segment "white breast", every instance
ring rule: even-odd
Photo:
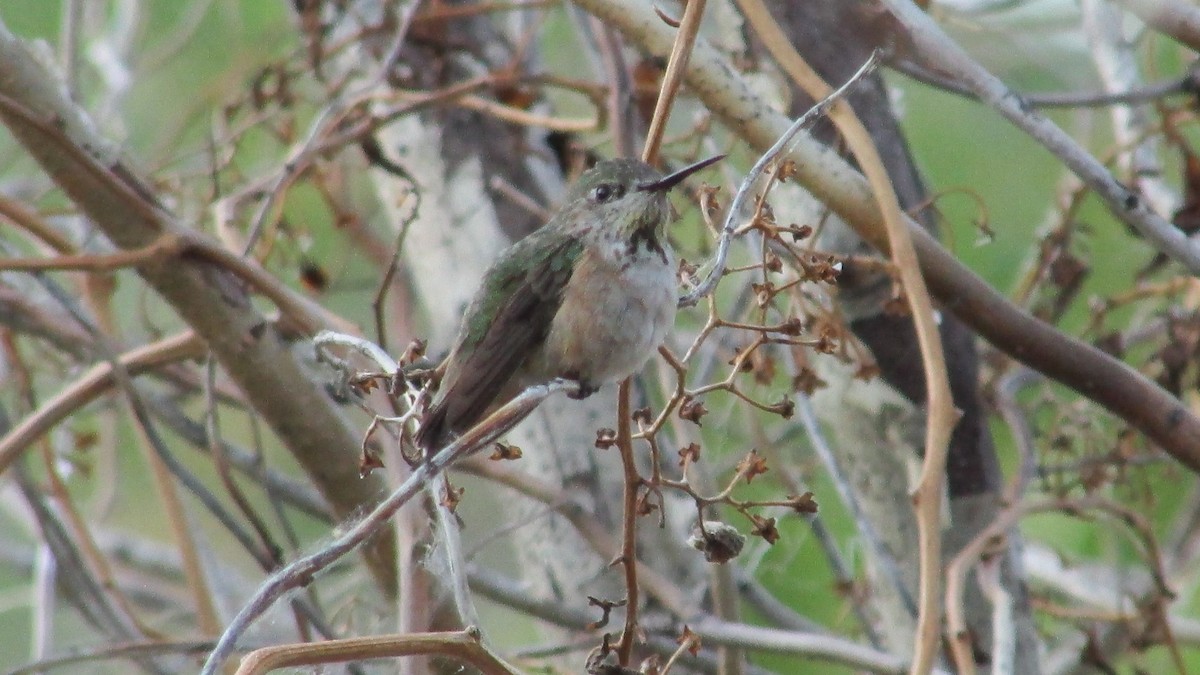
[[[576,374],[590,386],[597,386],[622,379],[637,372],[663,341],[674,323],[677,295],[674,258],[669,249],[662,252],[640,249],[631,260],[624,248],[604,246],[583,255],[563,298],[563,305],[553,323],[546,344],[546,365],[550,376]]]

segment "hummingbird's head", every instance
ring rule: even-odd
[[[667,192],[689,175],[718,161],[724,155],[719,155],[688,166],[665,177],[646,163],[631,159],[603,160],[584,173],[570,191],[565,209],[576,212],[576,223],[617,229],[622,238],[646,237],[655,244],[663,233],[670,214]]]

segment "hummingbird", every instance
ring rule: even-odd
[[[443,365],[439,388],[423,415],[415,442],[428,452],[444,444],[529,387],[561,377],[579,382],[569,397],[583,399],[606,384],[626,378],[639,370],[663,341],[674,322],[677,304],[677,274],[674,254],[665,234],[671,211],[666,192],[689,176],[723,158],[720,154],[664,176],[645,162],[629,159],[602,160],[581,175],[568,192],[563,205],[545,225],[503,251],[489,269],[465,312],[453,347]]]

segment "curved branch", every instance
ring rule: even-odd
[[[244,657],[237,671],[237,675],[258,675],[289,666],[301,666],[420,655],[440,655],[475,666],[482,673],[490,675],[512,675],[517,672],[483,644],[478,629],[468,628],[462,631],[361,637],[267,647],[252,652]]]
[[[1200,420],[1166,391],[1128,365],[1034,317],[1012,303],[967,268],[911,219],[906,219],[928,287],[944,306],[1003,352],[1092,399],[1125,420],[1195,472],[1200,472]],[[761,152],[786,130],[789,121],[750,91],[727,60],[701,39],[694,48],[686,80],[694,92],[727,126]],[[863,176],[835,153],[810,138],[799,136],[789,157],[795,163],[797,181],[845,219],[864,239],[880,250],[889,250],[882,217]],[[646,50],[660,55],[670,49],[672,33],[649,9],[636,0],[574,0],[581,6],[616,26]]]
[[[332,402],[309,378],[281,334],[254,308],[235,274],[206,260],[183,255],[140,266],[139,273],[204,340],[259,413],[303,467],[341,518],[376,500],[384,488],[381,477],[359,478],[357,439]],[[147,185],[118,157],[111,144],[97,133],[87,116],[55,86],[56,78],[32,56],[21,41],[0,24],[0,121],[90,220],[119,248],[134,249],[146,246],[163,235],[202,237],[165,209]],[[366,558],[376,581],[390,596],[396,593],[393,536],[386,531],[368,548]]]
[[[744,649],[765,651],[807,656],[824,659],[872,672],[901,674],[907,672],[908,664],[899,657],[828,636],[724,622],[716,619],[704,619],[689,627],[708,644],[736,646]],[[932,672],[943,675],[944,671],[939,669]]]
[[[1028,103],[975,61],[928,16],[908,0],[880,0],[891,12],[902,35],[895,36],[913,49],[913,56],[933,69],[950,75],[958,80],[1010,122],[1052,153],[1103,200],[1114,217],[1137,230],[1160,251],[1195,273],[1200,274],[1200,242],[1192,242],[1187,235],[1152,210],[1136,192],[1118,182],[1104,166],[1050,119],[1032,110]]]
[[[1197,88],[1197,72],[1193,70],[1184,75],[1124,91],[1110,92],[1101,91],[1091,92],[1026,92],[1018,94],[1027,104],[1035,108],[1065,108],[1104,107],[1116,105],[1129,105],[1154,102],[1169,96],[1194,94]],[[892,59],[887,65],[914,80],[956,95],[979,101],[977,94],[957,80],[929,70],[921,65],[905,59]]]
[[[848,103],[841,99],[832,108],[830,116],[858,161],[872,189],[882,217],[893,261],[897,269],[915,328],[926,383],[928,415],[925,432],[925,449],[920,477],[912,496],[918,529],[919,590],[917,628],[911,673],[927,673],[936,657],[940,623],[941,545],[940,523],[945,466],[951,433],[958,419],[949,385],[945,354],[928,290],[920,269],[900,204],[871,135]],[[739,5],[768,50],[793,80],[815,99],[828,95],[831,88],[798,54],[760,0],[740,0]],[[873,51],[870,62],[877,57]]]
[[[69,415],[108,389],[114,380],[110,363],[102,363],[97,365],[75,380],[56,396],[42,405],[38,410],[22,419],[20,423],[0,438],[0,473],[4,472],[26,448]],[[191,331],[186,331],[121,355],[120,360],[131,376],[174,362],[190,358],[198,358],[204,354],[204,343]]]
[[[388,532],[387,522],[405,504],[421,491],[426,483],[434,479],[453,463],[497,438],[523,419],[547,397],[556,392],[569,390],[577,386],[563,380],[557,380],[545,385],[532,386],[414,469],[407,479],[369,513],[349,527],[328,545],[313,553],[293,561],[263,583],[227,627],[207,659],[201,673],[205,675],[213,675],[230,655],[250,625],[287,592],[311,583],[315,575],[371,538]]]
[[[1118,0],[1119,3],[1154,29],[1200,52],[1200,9],[1191,3],[1180,0]]]

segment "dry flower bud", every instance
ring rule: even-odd
[[[613,447],[616,443],[617,433],[614,429],[608,428],[599,428],[596,433],[595,447],[599,449],[607,449]]]
[[[695,549],[704,553],[706,561],[721,564],[726,563],[739,555],[745,545],[745,537],[732,526],[720,521],[704,521],[703,528],[696,526],[686,542]]]
[[[493,453],[489,456],[489,460],[498,461],[504,460],[509,461],[520,459],[523,455],[521,448],[517,446],[500,442],[496,442],[493,446]]]
[[[708,411],[701,401],[688,396],[681,402],[678,413],[680,418],[694,423],[698,426],[702,426],[701,419]]]

